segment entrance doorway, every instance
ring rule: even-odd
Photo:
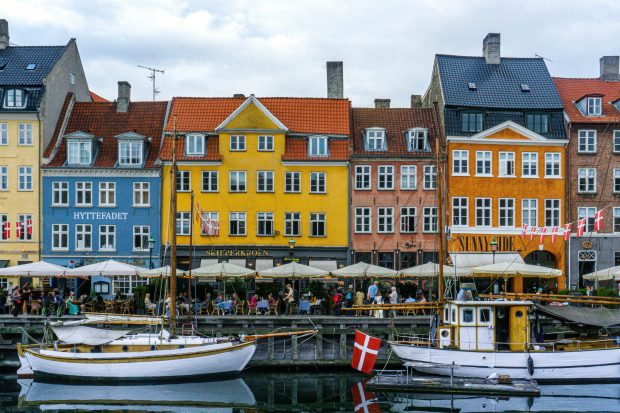
[[[524,263],[531,265],[537,265],[550,268],[555,268],[556,263],[557,261],[554,255],[547,251],[543,250],[541,251],[533,251],[528,254],[524,259]]]

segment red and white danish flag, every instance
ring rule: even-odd
[[[26,232],[28,235],[32,235],[33,228],[32,219],[28,219],[26,222]]]
[[[17,221],[19,222],[16,222],[16,234],[17,238],[22,238],[23,234],[22,222],[21,221]]]
[[[10,237],[10,222],[7,221],[3,223],[3,239],[9,239]]]
[[[539,242],[541,245],[544,241],[544,235],[546,232],[546,227],[541,227],[539,230]]]
[[[564,225],[564,229],[563,234],[564,241],[568,241],[570,238],[572,223],[568,223]]]
[[[583,218],[579,220],[578,219],[577,233],[577,237],[581,237],[584,235],[587,219],[588,218]]]
[[[537,232],[538,228],[535,226],[531,226],[530,229],[530,240],[531,242],[534,238]]]
[[[604,223],[603,214],[603,210],[599,210],[595,213],[594,220],[594,230],[598,232],[599,232],[603,230]]]
[[[379,338],[373,337],[362,332],[356,330],[355,335],[355,340],[352,358],[352,367],[367,374],[371,373],[374,367],[381,341]]]
[[[557,242],[556,241],[559,228],[557,226],[552,228],[551,241],[553,243]]]
[[[357,382],[351,389],[354,405],[354,413],[380,413],[381,411],[379,406],[378,401],[373,393],[365,390],[365,386],[366,382]]]
[[[527,224],[523,224],[522,227],[522,232],[521,236],[524,240],[525,239],[528,228],[528,225]]]

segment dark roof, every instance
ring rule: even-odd
[[[442,133],[437,121],[437,115],[434,108],[392,108],[386,109],[364,108],[352,108],[353,138],[353,157],[376,157],[380,158],[391,157],[408,157],[433,156],[435,149],[435,140],[438,134]],[[425,128],[429,130],[429,141],[431,148],[431,152],[408,152],[405,133],[411,128]],[[374,127],[386,128],[387,144],[387,151],[365,151],[364,146],[364,130]]]
[[[75,132],[83,132],[91,134],[101,141],[91,167],[109,168],[116,167],[118,155],[118,148],[116,136],[128,132],[134,132],[150,139],[144,168],[157,168],[156,162],[158,157],[167,108],[167,102],[131,102],[127,113],[120,113],[116,111],[116,102],[76,102],[72,107],[64,134],[65,135]],[[50,154],[58,139],[63,139],[57,151],[46,167],[64,167],[66,162],[66,140],[58,135],[61,131],[57,130],[50,143],[45,153]],[[65,112],[70,106],[67,99],[59,122],[66,117]]]
[[[499,65],[486,64],[483,57],[479,57],[444,55],[438,54],[436,57],[445,105],[478,108],[503,109],[543,110],[562,109],[563,105],[543,59],[539,58],[501,58]],[[529,91],[523,92],[521,84],[529,86]],[[469,83],[475,83],[475,90],[470,90]]]
[[[0,67],[5,66],[0,72],[0,86],[42,86],[45,78],[65,51],[67,46],[10,46],[0,51]],[[29,64],[36,64],[35,68],[31,70],[26,69]]]
[[[564,102],[565,112],[571,122],[576,123],[616,123],[620,122],[620,112],[614,104],[620,99],[620,81],[605,81],[598,78],[553,78],[561,97]],[[575,103],[587,96],[602,96],[602,115],[598,116],[586,116],[578,109]]]

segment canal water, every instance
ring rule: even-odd
[[[260,372],[251,370],[237,378],[215,381],[195,381],[191,382],[126,384],[122,385],[108,384],[89,385],[56,381],[41,382],[29,380],[17,380],[14,375],[0,376],[0,412],[11,412],[215,412],[243,413],[248,412],[358,412],[362,413],[385,412],[620,412],[620,384],[558,385],[542,385],[542,397],[472,397],[424,394],[372,393],[364,390],[364,377],[353,373],[331,372],[294,373],[290,372]]]

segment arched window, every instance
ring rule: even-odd
[[[324,136],[311,136],[308,141],[308,156],[328,156],[328,138]]]

